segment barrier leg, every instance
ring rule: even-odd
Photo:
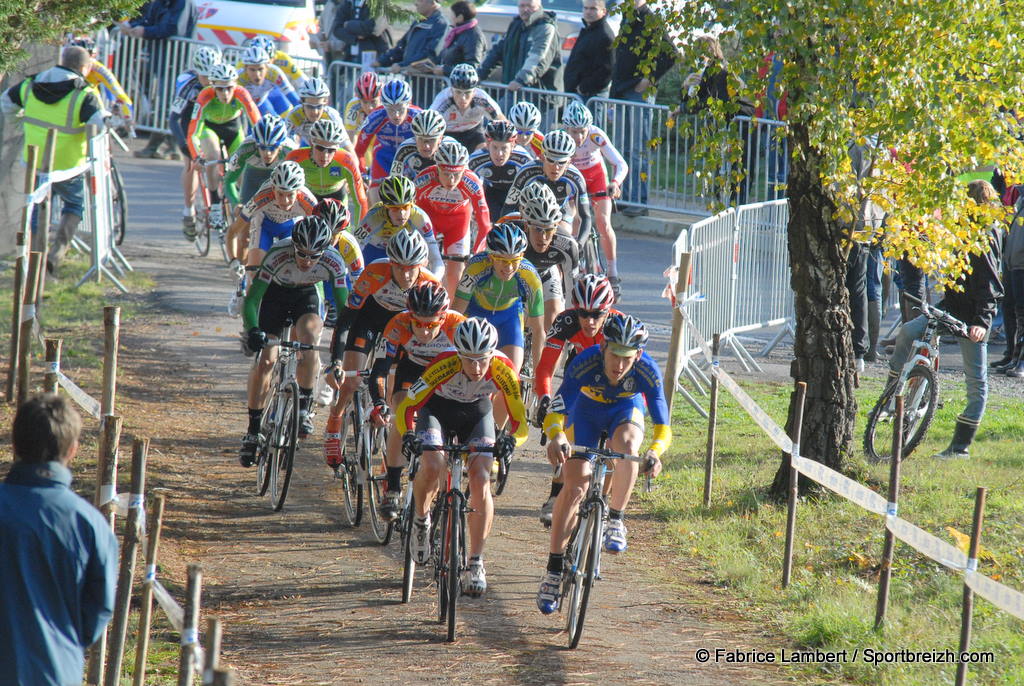
[[[787,335],[792,338],[795,337],[795,329],[791,320],[788,320],[780,331],[758,354],[759,357],[766,357],[784,340]]]
[[[676,388],[681,365],[683,337],[685,326],[683,316],[678,307],[674,307],[673,312],[671,333],[669,347],[664,376],[667,385],[671,390]],[[684,299],[688,286],[691,258],[690,253],[680,253],[677,269],[676,291],[675,293],[676,301],[681,303]],[[667,401],[670,416],[673,405],[675,392],[670,392]]]
[[[789,483],[786,536],[783,569],[782,588],[788,587],[791,578],[798,492],[798,483],[799,475],[795,466],[795,458],[799,456],[799,447],[802,430],[802,423],[807,384],[803,382],[797,382],[793,400],[797,408],[791,434],[791,438],[794,447],[790,457]]]
[[[968,555],[969,560],[968,565],[977,560],[978,555],[987,489],[979,486],[976,491],[976,495],[972,531]],[[973,591],[965,582],[963,592],[961,627],[959,650],[961,654],[970,649],[972,629],[973,601]],[[955,686],[964,686],[966,681],[968,662],[958,661]]]
[[[894,431],[892,455],[890,462],[890,476],[888,492],[889,509],[891,514],[896,515],[899,490],[899,482],[903,444],[904,408],[905,399],[901,394],[895,397],[895,413],[893,419]],[[880,571],[879,588],[874,629],[878,631],[884,626],[888,603],[888,595],[891,577],[895,536],[887,527],[885,533],[885,540]]]
[[[152,616],[153,588],[152,584],[156,577],[156,561],[165,505],[165,498],[162,494],[155,497],[150,518],[152,524],[148,535],[145,556],[146,564],[140,604],[140,611],[133,678],[133,686],[144,686],[147,652],[148,654],[149,634]]]

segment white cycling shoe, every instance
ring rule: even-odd
[[[483,561],[477,560],[469,563],[467,569],[463,572],[461,581],[463,594],[472,597],[480,597],[486,592],[487,584]]]

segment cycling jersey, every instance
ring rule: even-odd
[[[386,247],[389,241],[400,229],[391,222],[387,209],[382,203],[376,203],[353,230],[353,234],[360,245],[367,263],[386,257]],[[414,205],[410,216],[404,228],[421,234],[428,247],[428,269],[440,278],[444,271],[444,264],[430,218],[423,210]]]
[[[361,216],[368,211],[368,203],[361,175],[358,170],[358,164],[351,152],[343,148],[337,149],[326,168],[317,165],[313,158],[311,147],[303,147],[289,153],[286,159],[298,163],[305,173],[305,186],[319,198],[328,196],[348,199],[352,215]],[[351,201],[353,197],[358,204],[358,215]]]
[[[479,381],[472,381],[462,371],[462,363],[457,353],[453,351],[439,355],[427,368],[418,381],[411,386],[406,396],[396,409],[396,430],[403,435],[411,428],[416,413],[433,395],[460,403],[472,403],[489,398],[493,393],[501,393],[504,397],[509,413],[509,419],[517,447],[524,443],[529,433],[525,415],[526,411],[520,396],[519,382],[511,360],[499,351],[495,351],[486,372]]]
[[[620,424],[628,422],[643,428],[643,408],[644,400],[654,423],[654,438],[650,448],[659,457],[670,444],[671,432],[661,373],[654,361],[646,352],[640,352],[634,364],[617,385],[611,385],[604,370],[603,352],[600,346],[592,346],[577,355],[565,370],[562,384],[553,398],[544,422],[544,431],[551,440],[567,426],[573,428],[573,442],[588,447],[596,447],[599,431],[607,431],[610,435]]]
[[[241,210],[240,218],[249,224],[250,232],[249,247],[266,251],[278,240],[290,237],[294,222],[297,218],[312,215],[316,199],[305,187],[299,190],[296,200],[288,210],[281,209],[275,202],[274,188],[268,180]]]
[[[422,109],[412,104],[403,122],[397,125],[391,123],[384,106],[379,107],[368,115],[360,129],[356,143],[356,154],[360,161],[361,169],[365,170],[364,157],[372,141],[374,145],[370,173],[372,181],[378,181],[388,175],[391,169],[395,153],[400,144],[412,135],[411,121]]]
[[[268,65],[266,77],[258,84],[252,81],[244,69],[239,69],[238,84],[246,89],[251,95],[263,114],[276,114],[283,117],[293,106],[300,104],[299,99],[289,80],[275,64]]]
[[[451,134],[471,131],[481,128],[485,120],[494,120],[502,118],[501,110],[497,103],[484,91],[478,88],[474,88],[472,98],[466,110],[460,110],[456,105],[452,96],[452,87],[445,87],[435,98],[429,109],[439,112],[444,118],[446,122],[446,131]]]
[[[241,142],[241,125],[240,119],[244,114],[250,125],[255,125],[261,117],[260,113],[250,94],[242,87],[236,86],[233,91],[232,99],[226,104],[217,99],[214,89],[210,87],[203,89],[197,97],[195,106],[189,125],[186,139],[191,157],[195,159],[199,156],[198,137],[207,125],[216,131],[216,127],[231,124],[236,136],[234,140],[226,140],[218,133],[221,140],[228,148],[228,153],[232,154]]]
[[[492,223],[496,223],[505,204],[508,192],[516,175],[523,166],[531,163],[533,159],[529,153],[523,148],[516,146],[507,162],[500,166],[495,165],[486,149],[476,151],[470,156],[468,166],[473,171],[479,176],[483,185]]]
[[[526,259],[521,262],[518,270],[509,281],[503,281],[496,275],[489,254],[481,253],[470,258],[456,290],[455,299],[462,299],[479,306],[490,313],[502,312],[522,303],[527,317],[543,316],[544,311],[540,278],[535,268]]]
[[[571,351],[579,352],[604,341],[603,331],[599,327],[594,337],[589,337],[584,334],[579,322],[579,308],[570,308],[559,314],[554,320],[547,334],[546,341],[540,361],[536,366],[534,384],[538,396],[551,394],[551,380],[558,360],[563,350],[568,346]],[[609,310],[610,315],[622,314],[613,308]]]
[[[264,163],[257,146],[251,137],[246,139],[231,156],[225,165],[224,185],[229,199],[233,205],[248,202],[257,191],[269,178],[271,171],[294,149],[294,143],[286,139],[282,144],[273,162],[268,165]]]
[[[581,173],[571,163],[556,181],[550,181],[543,171],[543,163],[539,161],[524,166],[516,175],[506,198],[503,213],[507,214],[518,210],[519,196],[525,187],[534,181],[539,181],[550,187],[565,213],[564,221],[570,221],[578,213],[580,220],[578,236],[587,236],[590,230],[592,219],[591,203],[586,188],[586,182]]]
[[[480,179],[475,173],[467,169],[454,189],[447,189],[442,186],[438,174],[438,167],[434,165],[419,173],[416,178],[416,204],[424,210],[431,219],[435,231],[443,242],[445,255],[464,255],[469,253],[469,228],[471,215],[477,227],[476,241],[472,253],[480,250],[491,227],[490,216]]]
[[[517,142],[533,156],[537,160],[543,159],[543,143],[544,135],[538,131],[532,131],[526,141],[518,141],[519,136],[517,134]]]
[[[85,78],[88,83],[96,87],[98,91],[102,93],[101,89],[105,89],[109,95],[121,104],[122,116],[131,117],[133,106],[132,100],[124,90],[117,78],[102,62],[93,57],[91,69]]]
[[[327,249],[314,266],[308,270],[301,270],[296,261],[291,238],[277,242],[265,255],[246,296],[243,311],[243,322],[247,330],[257,326],[259,322],[259,313],[261,300],[271,285],[292,289],[311,287],[322,289],[321,282],[328,281],[338,302],[344,302],[348,294],[345,277],[347,272],[345,264],[340,254],[332,248]]]
[[[352,98],[346,103],[341,112],[343,124],[350,138],[355,138],[358,134],[366,118],[361,106],[361,101],[357,98]]]
[[[628,166],[621,154],[614,146],[605,132],[595,125],[591,125],[590,129],[582,145],[578,146],[571,162],[584,176],[588,170],[598,167],[603,171],[602,156],[610,164],[614,171],[612,180],[621,185],[625,180],[628,174]],[[597,191],[590,189],[591,194]]]
[[[371,396],[375,403],[381,401],[383,396],[384,381],[389,369],[401,359],[399,367],[402,372],[402,379],[396,374],[393,392],[404,391],[421,375],[425,368],[440,354],[455,350],[453,342],[456,327],[467,318],[458,312],[448,310],[442,317],[439,331],[433,339],[425,343],[416,338],[413,333],[412,314],[407,311],[394,315],[384,331],[385,355],[376,360],[371,370],[369,387]],[[416,375],[409,378],[412,373]]]
[[[347,268],[348,273],[347,277],[350,287],[358,278],[364,269],[365,264],[363,255],[357,243],[352,235],[346,231],[339,231],[335,233],[334,242],[334,248],[341,256]]]
[[[322,109],[320,117],[315,121],[309,121],[301,104],[289,110],[283,118],[288,125],[290,133],[300,139],[302,145],[309,145],[308,133],[317,121],[328,119],[338,124],[343,135],[343,139],[340,144],[342,148],[351,149],[352,143],[345,129],[340,113],[332,107],[326,106]]]
[[[395,153],[390,172],[392,176],[401,175],[413,180],[420,171],[434,164],[433,159],[425,157],[420,154],[416,145],[415,137],[411,137],[400,144]]]
[[[281,50],[277,50],[273,55],[271,59],[271,64],[276,67],[284,75],[295,90],[298,90],[304,83],[306,79],[305,75],[295,62],[291,56]],[[240,61],[236,63],[236,68],[240,74],[244,71],[244,64]]]
[[[536,269],[545,281],[552,267],[559,267],[570,279],[576,270],[579,258],[579,250],[577,242],[571,237],[560,232],[556,232],[547,250],[541,253],[534,249],[532,242],[528,242],[524,256]],[[522,228],[524,232],[528,230],[519,212],[501,217],[499,221],[503,223],[513,223]]]
[[[169,127],[181,152],[185,155],[189,156],[189,150],[186,138],[186,130],[191,120],[198,96],[204,87],[196,74],[190,69],[178,75],[175,81],[175,96],[170,107],[168,118]]]

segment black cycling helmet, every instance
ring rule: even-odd
[[[344,230],[350,225],[351,219],[351,214],[347,206],[336,199],[330,198],[324,198],[318,202],[314,209],[314,214],[319,217],[323,218],[334,233]]]
[[[492,120],[488,122],[485,128],[486,137],[491,140],[502,142],[512,141],[517,133],[516,127],[509,120]]]
[[[334,233],[326,220],[317,216],[307,216],[297,220],[293,226],[291,239],[295,248],[308,254],[320,256],[330,247],[333,241]]]
[[[412,314],[422,317],[431,317],[445,313],[448,309],[450,302],[447,292],[441,285],[428,282],[413,286],[407,293],[407,308]]]

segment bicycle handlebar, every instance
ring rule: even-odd
[[[359,370],[343,370],[332,365],[327,365],[322,372],[325,375],[332,372],[336,379],[357,377],[361,377],[365,378],[371,376],[371,370],[367,369]]]
[[[577,458],[588,459],[593,456],[602,460],[615,459],[620,459],[640,463],[640,473],[646,475],[645,489],[646,493],[651,491],[651,480],[650,471],[654,466],[656,458],[650,457],[641,457],[633,455],[628,455],[610,450],[574,445],[571,446],[572,456]]]
[[[929,304],[910,294],[904,293],[904,297],[919,306],[919,308],[923,315],[944,325],[955,335],[965,338],[969,338],[969,328],[967,324],[945,311]]]
[[[420,446],[420,452],[427,451],[432,451],[443,452],[456,455],[460,453],[472,453],[493,454],[496,450],[496,446],[484,446],[472,447],[468,445],[447,443],[440,445],[425,445]]]
[[[271,339],[266,342],[265,346],[270,347],[275,346],[295,350],[306,351],[319,349],[317,346],[296,341],[283,341],[279,339]]]
[[[472,255],[442,255],[442,260],[444,261],[465,263],[469,261],[472,257]]]

